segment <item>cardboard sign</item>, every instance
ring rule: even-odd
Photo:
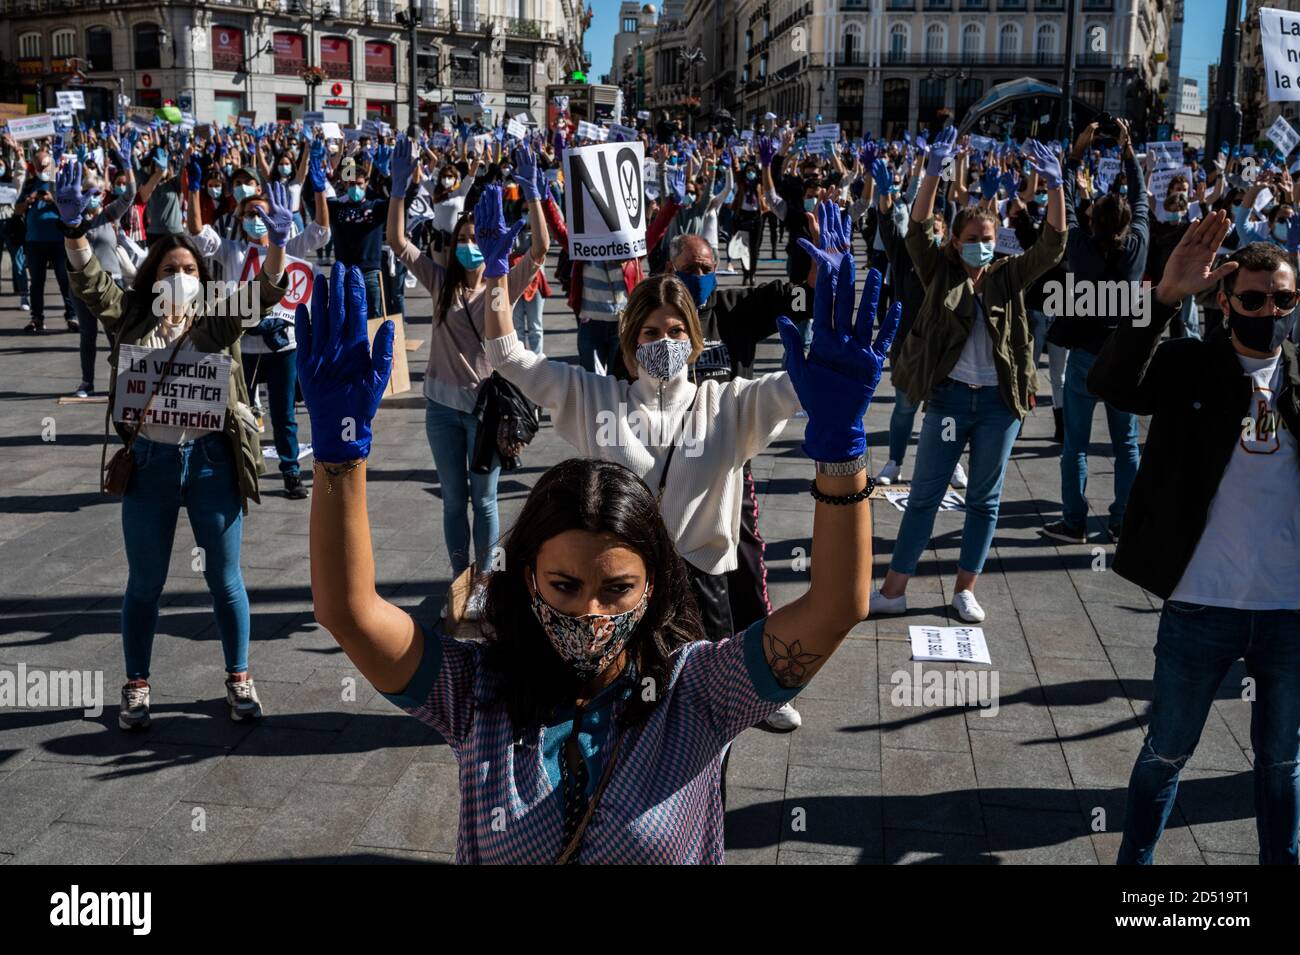
[[[84,99],[84,93],[80,90],[74,90],[72,91],[56,91],[56,97],[57,103],[60,108],[75,110],[80,110],[85,108]]]
[[[909,632],[913,661],[945,661],[991,665],[991,659],[983,630],[979,627],[956,627],[910,626]]]
[[[144,425],[186,428],[191,431],[220,431],[224,427],[232,361],[230,354],[203,352],[190,348],[181,348],[169,364],[170,346],[156,349],[124,344],[120,348],[118,374],[115,386],[113,417],[116,422],[133,425],[143,419]]]
[[[1267,87],[1267,97],[1269,101],[1291,101],[1300,100],[1300,12],[1261,7],[1259,11],[1260,38],[1264,60],[1264,70]]]
[[[609,136],[611,141],[615,142],[626,141],[630,142],[640,138],[636,129],[617,123],[613,123],[609,129]]]
[[[55,136],[54,118],[47,113],[43,113],[30,116],[8,118],[7,125],[10,136],[17,142]]]
[[[1015,230],[1011,228],[1003,227],[997,230],[996,237],[995,252],[1004,254],[1015,255],[1023,254],[1024,250],[1017,237]]]
[[[639,258],[646,253],[646,227],[644,177],[645,156],[643,143],[636,141],[628,143],[611,143],[572,148],[564,153],[565,218],[569,228],[569,257],[576,261],[603,261]]]
[[[1148,154],[1152,156],[1155,170],[1178,167],[1183,166],[1183,143],[1175,141],[1167,142],[1153,142],[1148,144]]]
[[[607,141],[609,136],[609,130],[601,126],[584,121],[579,121],[577,133],[579,137],[593,141],[602,143]]]
[[[527,127],[517,120],[512,118],[508,121],[506,129],[508,135],[521,140],[527,137]]]
[[[1283,116],[1279,115],[1272,125],[1266,132],[1267,138],[1275,144],[1284,157],[1289,155],[1300,142],[1300,135]]]
[[[1190,168],[1186,166],[1181,166],[1176,168],[1157,169],[1152,175],[1150,185],[1150,190],[1157,203],[1162,203],[1167,195],[1169,184],[1176,176],[1181,175],[1186,176],[1190,184]]]
[[[328,140],[341,140],[344,138],[342,130],[337,122],[322,122],[320,127],[324,138]]]

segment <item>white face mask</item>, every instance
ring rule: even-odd
[[[160,279],[154,283],[153,290],[155,294],[154,310],[156,315],[167,317],[181,316],[191,308],[201,292],[201,282],[197,277],[183,272],[177,272],[170,276]]]
[[[441,184],[443,188],[450,189],[455,185],[455,178],[445,177],[441,179]]]

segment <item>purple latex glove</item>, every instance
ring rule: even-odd
[[[415,144],[403,134],[398,134],[396,144],[392,152],[391,166],[392,170],[392,190],[394,195],[405,195],[415,169],[416,161]]]
[[[68,226],[76,226],[81,223],[86,202],[82,192],[82,167],[74,161],[68,163],[58,172],[55,182],[55,203],[61,222]]]
[[[878,148],[874,142],[867,141],[863,146],[859,155],[860,162],[865,169],[871,170],[879,154]]]
[[[932,176],[941,176],[946,160],[955,155],[956,127],[949,127],[942,131],[930,147],[926,160],[926,174]]]
[[[269,184],[264,194],[270,212],[264,212],[260,206],[252,206],[253,210],[267,227],[269,240],[272,246],[285,249],[293,227],[293,221],[287,190],[283,183],[275,182]]]
[[[764,169],[770,166],[777,151],[777,147],[771,137],[764,136],[759,139],[759,156],[761,165]]]
[[[1062,169],[1058,158],[1044,145],[1033,139],[1028,139],[1025,144],[1025,149],[1031,165],[1044,181],[1047,189],[1051,190],[1060,188],[1062,183]]]
[[[513,246],[514,240],[525,224],[522,218],[507,230],[501,202],[502,190],[497,184],[484,187],[474,211],[475,234],[477,245],[484,258],[484,276],[489,278],[506,276],[509,271],[509,254]]]
[[[531,149],[526,145],[521,145],[514,151],[514,166],[512,177],[515,182],[519,184],[525,200],[530,202],[541,199],[541,193],[537,185],[537,163],[536,158]]]
[[[683,166],[676,166],[666,169],[666,181],[670,200],[682,206],[686,201],[686,191],[685,170]]]

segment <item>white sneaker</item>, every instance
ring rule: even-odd
[[[771,729],[782,732],[789,732],[800,727],[802,723],[801,715],[790,703],[786,703],[763,721],[763,725]]]
[[[20,309],[25,312],[30,312],[30,304],[25,300],[20,303]]]
[[[893,459],[888,460],[875,479],[875,482],[883,486],[887,486],[898,480],[901,472],[901,465]]]
[[[232,721],[242,721],[250,719],[262,719],[263,711],[252,678],[240,681],[226,681],[226,697]]]
[[[950,482],[951,486],[958,489],[965,489],[968,484],[967,476],[960,463],[955,466]]]
[[[869,617],[906,613],[907,609],[906,593],[892,598],[883,595],[880,590],[874,590],[871,595],[870,602]]]
[[[963,621],[971,623],[978,623],[985,620],[985,613],[975,598],[972,591],[955,591],[951,605]]]

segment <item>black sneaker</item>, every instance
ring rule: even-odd
[[[287,498],[295,500],[307,499],[309,494],[302,481],[299,473],[292,473],[284,475],[284,483]]]
[[[1087,544],[1087,534],[1085,528],[1073,527],[1061,520],[1047,525],[1040,530],[1040,534],[1046,537],[1066,543],[1079,544]]]

